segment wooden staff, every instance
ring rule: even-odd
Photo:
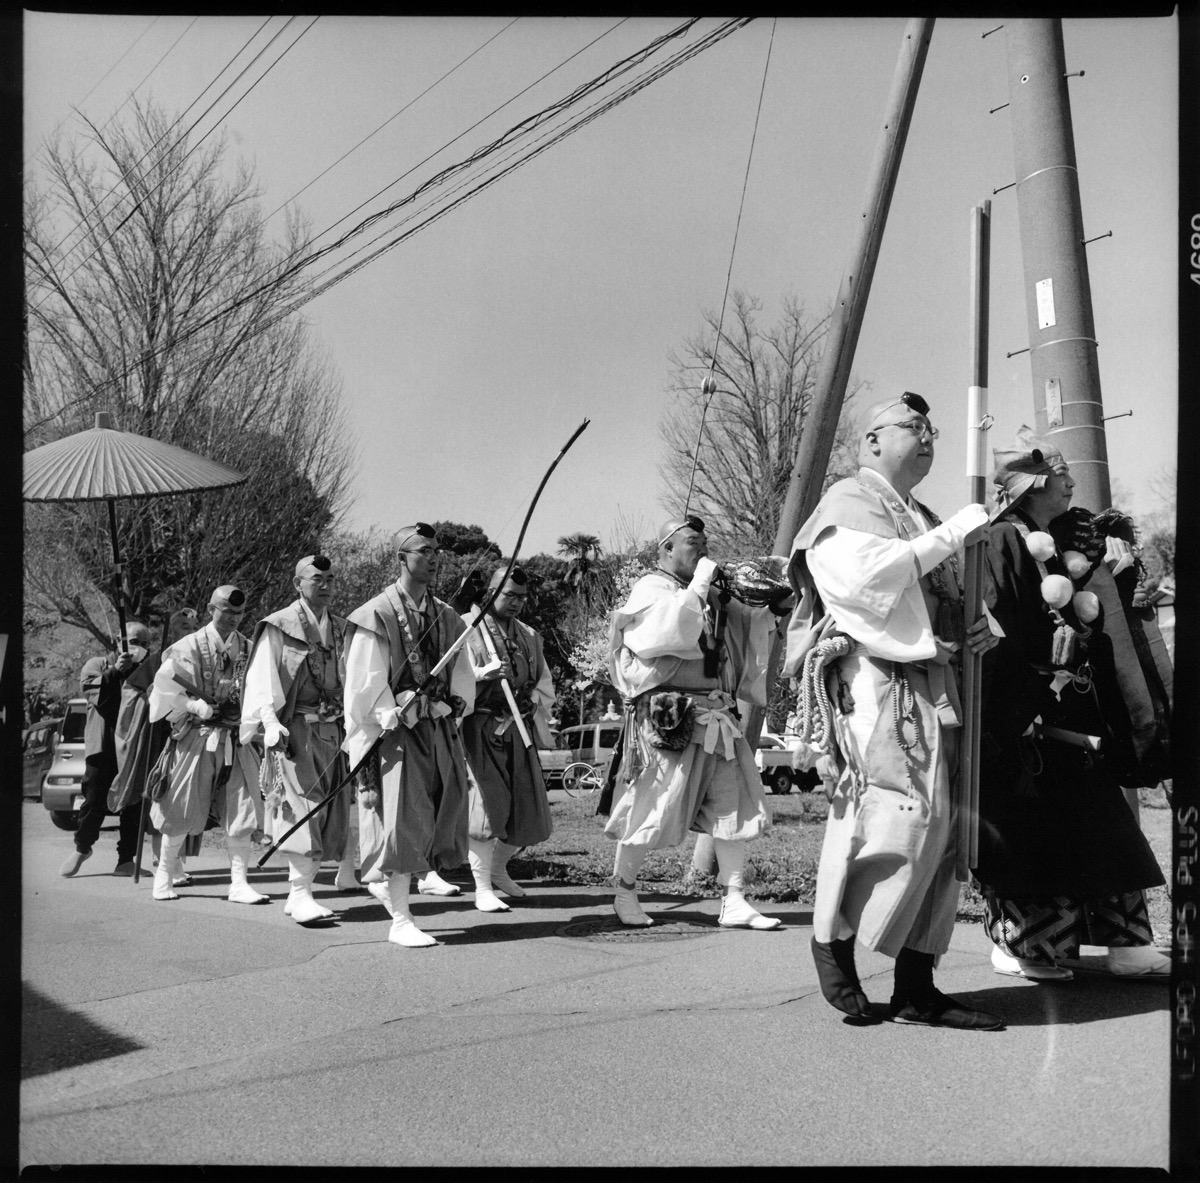
[[[511,711],[514,723],[525,748],[529,749],[532,745],[532,741],[524,722],[509,680],[501,675],[499,680],[505,697]],[[476,626],[488,652],[490,661],[483,673],[501,667],[503,663],[495,647],[486,619],[481,618],[480,623]]]
[[[986,441],[991,418],[987,415],[990,201],[985,201],[971,209],[971,305],[973,350],[972,383],[968,391],[967,462],[969,501],[982,504],[986,498],[985,483],[988,469]],[[964,719],[960,765],[960,804],[958,818],[958,869],[963,880],[978,861],[978,823],[981,711],[982,704],[981,683],[982,654],[976,654],[964,643],[962,651]],[[985,540],[967,547],[965,557],[964,623],[968,631],[982,615]]]

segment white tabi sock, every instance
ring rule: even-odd
[[[289,895],[283,912],[301,925],[305,925],[332,919],[334,914],[316,902],[311,893],[313,878],[318,866],[317,860],[303,855],[288,853],[289,873]]]
[[[158,864],[155,871],[152,894],[154,900],[176,900],[181,897],[172,888],[172,874],[178,860],[180,850],[187,835],[168,836],[162,834],[160,842],[160,852]]]
[[[391,873],[388,878],[388,888],[390,896],[390,908],[393,918],[388,937],[389,942],[409,948],[431,947],[440,944],[435,938],[417,927],[409,909],[410,879],[409,873]]]
[[[355,874],[357,862],[357,844],[353,834],[348,834],[347,839],[346,850],[339,863],[334,883],[335,887],[340,891],[355,891],[361,888]]]
[[[636,891],[636,876],[648,852],[645,847],[634,847],[618,841],[612,882],[615,889],[613,906],[615,913],[622,924],[635,927],[651,927],[654,922],[641,908]]]
[[[251,854],[251,841],[249,837],[233,838],[227,836],[227,849],[230,861],[231,883],[227,897],[230,902],[245,904],[265,904],[270,902],[269,897],[255,890],[249,883],[247,877],[247,869]]]
[[[745,845],[744,841],[713,838],[718,864],[718,880],[725,888],[718,922],[721,927],[737,927],[765,930],[777,929],[781,927],[780,919],[764,917],[747,902],[743,895],[744,879]]]
[[[520,848],[506,843],[497,839],[495,845],[491,879],[493,886],[506,894],[515,898],[521,898],[526,896],[527,892],[508,875],[507,864],[509,860]]]
[[[493,854],[495,839],[484,840],[468,838],[468,859],[475,884],[475,909],[487,912],[505,912],[511,909],[494,894],[491,881]]]
[[[419,892],[426,895],[449,896],[456,896],[460,894],[459,887],[444,880],[436,871],[431,869],[422,877],[418,879],[417,887]]]

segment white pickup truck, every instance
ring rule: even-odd
[[[755,758],[763,784],[776,794],[788,794],[796,784],[805,792],[818,786],[821,781],[815,767],[816,757],[809,751],[801,748],[795,736],[781,736],[775,733],[764,731],[760,736]]]

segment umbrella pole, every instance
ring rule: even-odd
[[[121,652],[128,652],[128,645],[126,635],[126,623],[123,600],[123,586],[115,506],[115,500],[110,498],[107,502],[114,566],[114,578],[115,600],[118,617],[120,646]]]
[[[150,755],[160,731],[160,724],[147,721],[147,738],[141,766],[141,774],[139,782],[141,786],[141,803],[135,849],[135,866],[133,879],[135,884],[139,882],[144,841],[150,807],[150,800],[145,794],[145,783],[150,765]],[[164,610],[164,615],[160,649],[160,655],[168,647],[170,623],[170,613]]]

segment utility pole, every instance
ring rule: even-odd
[[[869,178],[849,268],[843,276],[818,372],[813,398],[804,422],[800,444],[777,527],[773,553],[786,556],[803,521],[812,513],[819,499],[832,448],[895,184],[934,24],[933,18],[912,18],[906,26]],[[766,712],[761,707],[744,704],[744,734],[752,749],[757,747]],[[699,834],[691,863],[694,870],[711,870],[716,863],[710,838]],[[772,646],[767,669],[767,696],[778,678],[783,649],[778,640]]]
[[[816,507],[826,473],[890,205],[933,28],[934,18],[913,18],[907,23],[864,199],[850,265],[842,279],[793,471],[777,528],[774,553],[788,555],[798,529]]]
[[[1097,353],[1061,24],[1056,18],[1006,21],[1007,60],[1019,223],[1023,263],[1036,433],[1061,451],[1076,484],[1075,503],[1096,513],[1111,506],[1111,493]]]

